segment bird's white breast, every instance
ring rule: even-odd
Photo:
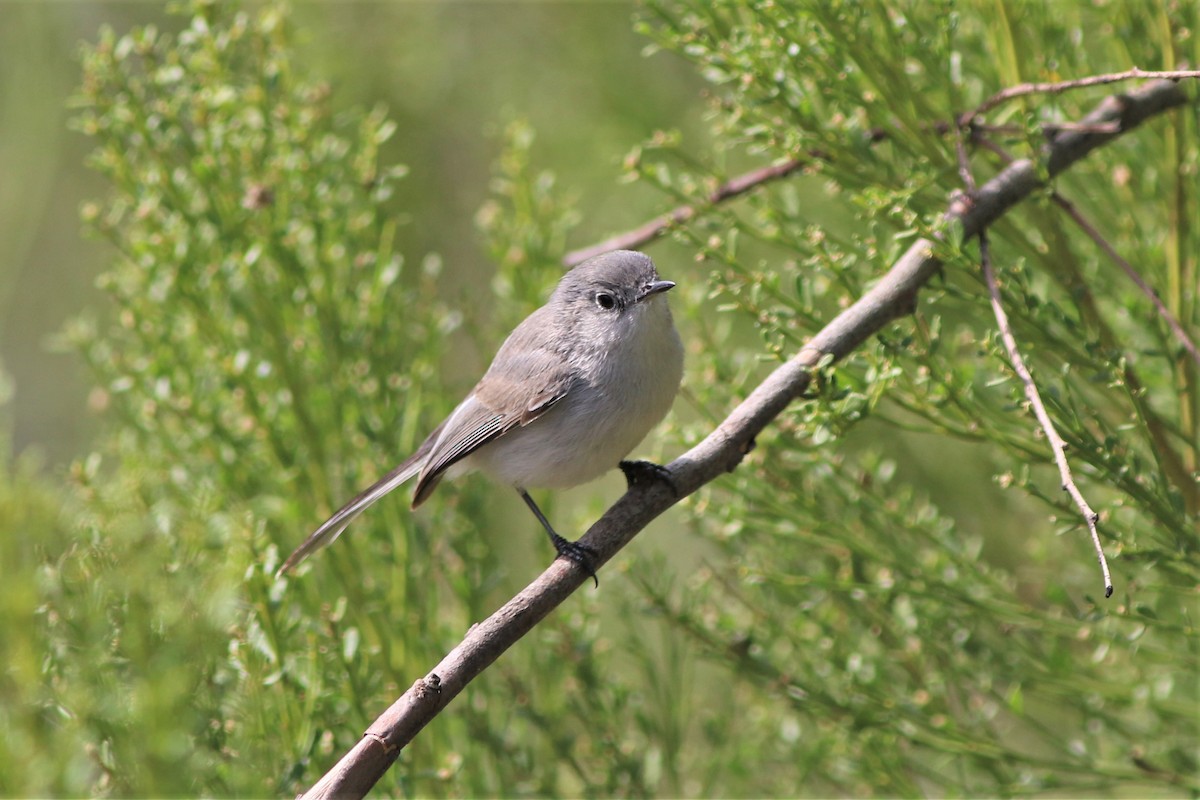
[[[538,419],[493,441],[470,456],[471,466],[483,470],[499,480],[521,488],[564,488],[587,482],[616,467],[669,411],[682,377],[683,349],[664,297],[654,297],[628,319],[631,329],[614,338],[611,346],[582,353],[573,364],[579,373],[566,396]]]

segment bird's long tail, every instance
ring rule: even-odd
[[[309,536],[287,559],[276,573],[277,577],[289,571],[315,551],[333,542],[348,525],[361,513],[378,500],[417,474],[423,465],[426,454],[423,449],[392,470],[341,508]]]

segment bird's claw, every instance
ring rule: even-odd
[[[598,580],[594,566],[594,561],[598,554],[594,549],[586,545],[568,540],[554,533],[552,540],[558,555],[574,563],[582,569],[587,575],[593,579],[596,588],[598,588]]]
[[[659,481],[665,483],[671,490],[677,499],[681,495],[669,469],[664,466],[646,460],[624,460],[619,463],[619,467],[624,474],[629,488],[653,481]]]

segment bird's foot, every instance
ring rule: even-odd
[[[680,493],[671,473],[666,467],[649,461],[641,460],[622,460],[618,466],[625,475],[628,488],[654,481],[664,482],[670,489],[678,499]]]
[[[594,581],[596,588],[598,588],[598,579],[596,575],[594,565],[597,553],[592,547],[568,540],[553,532],[551,538],[558,555],[576,564]]]

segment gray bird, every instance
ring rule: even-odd
[[[592,480],[618,465],[632,482],[650,470],[670,480],[664,468],[649,463],[621,461],[668,412],[682,379],[683,349],[664,294],[676,284],[660,279],[650,257],[633,251],[613,251],[582,262],[563,277],[548,302],[525,319],[506,339],[483,378],[412,455],[332,515],[291,554],[276,574],[290,570],[314,551],[332,542],[368,506],[416,475],[412,508],[424,502],[442,479],[475,468],[516,489],[547,532],[558,554],[575,562],[595,579],[591,549],[559,536],[528,493],[528,488],[566,488]]]

